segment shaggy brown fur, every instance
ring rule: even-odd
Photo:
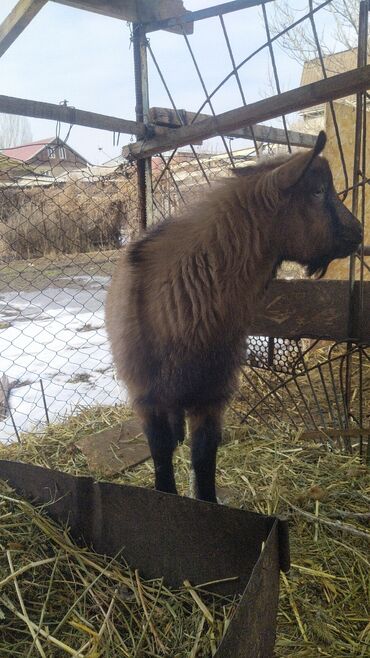
[[[133,403],[143,422],[155,464],[157,488],[176,493],[172,464],[172,453],[177,442],[183,438],[184,411],[188,412],[193,440],[192,457],[198,497],[215,501],[214,477],[217,446],[220,440],[222,409],[232,391],[237,370],[242,358],[248,326],[269,283],[283,260],[296,261],[307,266],[309,273],[322,273],[333,258],[346,256],[356,249],[361,238],[361,225],[336,197],[328,161],[317,156],[324,147],[326,136],[322,133],[314,150],[295,155],[285,161],[273,160],[222,182],[193,207],[187,210],[176,220],[165,222],[134,243],[123,253],[114,275],[107,299],[106,314],[107,327],[118,375],[126,384]]]

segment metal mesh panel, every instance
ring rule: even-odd
[[[173,57],[163,60],[158,51],[159,38],[152,27],[139,54],[148,58],[150,76],[156,80],[154,97],[169,106],[164,113],[144,106],[149,99],[142,93],[140,112],[148,127],[148,134],[139,144],[139,164],[123,159],[117,166],[88,168],[55,158],[52,152],[38,171],[9,158],[0,166],[0,334],[2,410],[4,420],[0,422],[0,436],[5,438],[66,413],[81,405],[111,404],[120,400],[104,329],[103,310],[105,290],[118,255],[118,247],[137,235],[146,218],[149,225],[175,215],[222,177],[231,176],[233,167],[250,165],[259,156],[293,151],[300,145],[310,146],[321,126],[330,131],[331,158],[334,165],[337,188],[365,225],[369,178],[366,139],[367,104],[364,93],[297,112],[293,103],[289,116],[275,117],[268,126],[237,121],[227,133],[221,130],[213,140],[160,152],[145,160],[144,176],[141,158],[156,126],[174,127],[194,124],[206,115],[214,117],[238,103],[243,107],[258,100],[248,81],[248,74],[258,71],[259,78],[270,79],[271,95],[282,93],[281,72],[287,61],[277,46],[296,43],[303,27],[309,35],[312,68],[302,74],[314,76],[308,82],[324,79],[369,60],[363,38],[349,62],[336,63],[325,53],[318,37],[326,12],[336,4],[328,0],[315,5],[309,1],[305,11],[292,9],[283,27],[275,17],[273,3],[250,9],[241,1],[233,6],[246,26],[252,11],[259,16],[260,45],[251,49],[245,41],[245,53],[235,53],[232,24],[223,4],[209,13],[209,20],[200,21],[214,36],[214,50],[225,53],[217,85],[204,74],[204,60],[196,54],[200,44],[183,27],[175,37]],[[357,390],[356,424],[365,423],[363,378],[367,352],[360,346],[347,345],[343,352],[340,383],[332,391],[338,402],[338,412],[334,418],[332,402],[324,392],[316,413],[306,410],[304,387],[296,398],[285,383],[290,379],[298,391],[303,377],[317,407],[308,372],[313,362],[321,382],[321,353],[304,341],[252,336],[246,344],[246,369],[250,396],[237,411],[243,419],[256,412],[266,421],[271,406],[276,414],[293,397],[290,422],[310,428],[348,427],[352,420],[349,404]],[[184,88],[198,89],[192,114],[181,109],[184,95],[170,89],[174,74],[173,59],[180,50],[186,53],[188,78],[184,79]],[[350,274],[345,275],[352,287],[356,277],[362,283],[369,275],[364,250],[352,262]],[[285,266],[279,276],[302,277],[302,269],[291,265]],[[325,358],[329,377],[333,350]],[[345,123],[355,124],[356,132],[349,134]]]
[[[9,405],[3,405],[1,431],[2,438],[74,410],[76,406],[115,403],[118,396],[117,386],[112,377],[111,359],[104,329],[104,307],[105,289],[118,256],[118,247],[138,232],[138,213],[136,167],[128,163],[114,167],[72,168],[67,168],[63,162],[45,171],[28,171],[20,180],[17,165],[6,169],[0,180],[0,328],[2,396]]]

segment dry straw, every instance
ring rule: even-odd
[[[170,591],[161,580],[143,581],[138,572],[130,570],[120,558],[109,559],[76,547],[70,539],[66,530],[53,523],[43,512],[18,497],[3,483],[0,487],[0,543],[1,547],[0,568],[0,614],[1,618],[0,655],[30,657],[73,656],[77,658],[90,658],[124,656],[128,658],[151,656],[170,656],[174,658],[212,655],[226,629],[237,603],[232,597],[209,596],[201,587],[193,588],[188,581],[180,591]]]
[[[224,444],[220,449],[217,475],[222,495],[228,504],[262,513],[289,515],[292,564],[290,575],[282,577],[276,649],[276,656],[283,658],[362,658],[370,655],[369,593],[370,553],[369,509],[370,497],[370,474],[357,456],[305,442],[284,423],[271,420],[269,432],[256,423],[241,427],[230,414]],[[81,648],[84,656],[163,656],[165,647],[171,657],[212,655],[220,636],[227,625],[233,606],[217,605],[187,583],[175,600],[161,582],[142,584],[139,574],[117,575],[117,565],[72,548],[66,535],[41,516],[37,516],[26,503],[3,502],[1,520],[8,535],[2,538],[2,578],[6,580],[1,608],[6,618],[13,610],[13,627],[21,628],[18,643],[28,641],[29,651],[0,644],[0,655],[39,656],[35,636],[48,657],[53,654],[49,646],[52,641],[38,631],[39,627],[53,634],[59,623],[67,635],[56,638],[67,645]],[[51,425],[45,434],[30,434],[22,438],[21,444],[1,448],[0,458],[18,459],[76,474],[88,472],[85,458],[74,444],[83,436],[118,423],[129,415],[130,411],[114,408],[85,411],[59,425]],[[153,486],[153,465],[148,461],[129,471],[110,478],[115,482]],[[185,445],[177,450],[176,471],[180,493],[187,494],[189,479],[189,448]],[[179,653],[180,633],[184,628],[191,641],[186,653]],[[130,630],[121,631],[119,617],[122,606],[130,621]],[[42,549],[35,555],[25,548],[26,538]],[[136,614],[141,609],[139,640],[131,635],[137,627]],[[163,596],[168,620],[163,612],[155,616]],[[69,655],[55,645],[55,655]],[[30,562],[38,563],[30,570],[21,571]],[[31,618],[30,600],[38,614]],[[15,587],[16,579],[26,615]],[[7,557],[7,551],[11,554],[12,568]]]
[[[137,230],[137,195],[135,183],[131,173],[129,179],[122,175],[112,179],[85,182],[72,179],[66,183],[53,185],[47,188],[35,189],[6,190],[5,200],[0,211],[0,258],[25,259],[36,258],[58,254],[77,254],[104,248],[116,248],[120,243],[121,231],[127,236]]]

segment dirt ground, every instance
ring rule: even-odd
[[[51,287],[65,287],[73,284],[73,277],[83,275],[94,276],[98,275],[107,276],[111,275],[119,255],[119,249],[110,251],[93,252],[85,254],[65,255],[56,255],[55,259],[45,258],[30,260],[17,260],[9,262],[0,261],[0,292],[40,290]]]

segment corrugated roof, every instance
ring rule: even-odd
[[[12,158],[23,162],[27,162],[37,155],[45,146],[50,144],[56,141],[56,136],[51,138],[40,139],[36,141],[31,143],[5,149],[0,150],[2,154]]]

